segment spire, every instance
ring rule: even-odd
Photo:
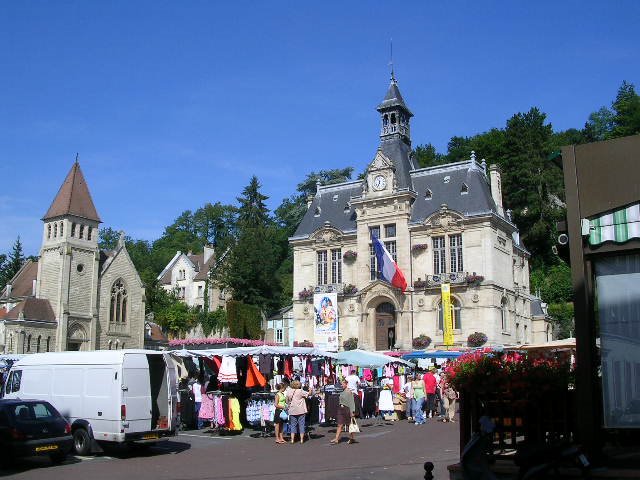
[[[398,84],[396,79],[392,67],[391,74],[391,80],[390,85],[382,103],[377,106],[377,110],[380,112],[393,108],[398,107],[402,108],[407,113],[409,117],[414,116],[405,103],[403,98],[398,87]]]
[[[76,159],[72,167],[47,212],[41,220],[46,220],[61,216],[72,215],[94,221],[101,222],[93,202],[87,185],[79,164],[77,154]]]

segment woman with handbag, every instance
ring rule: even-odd
[[[286,410],[287,406],[286,398],[284,393],[286,386],[283,382],[276,385],[277,391],[275,398],[275,405],[276,407],[273,420],[275,429],[275,441],[279,444],[285,444],[286,442],[283,435],[283,426],[285,421],[288,421],[288,414]]]
[[[301,383],[298,379],[291,383],[291,389],[287,395],[289,420],[291,429],[291,444],[295,443],[296,431],[299,431],[300,437],[300,443],[304,444],[305,428],[305,419],[307,412],[306,398],[309,396],[309,393],[301,388]]]
[[[360,431],[355,418],[355,403],[354,394],[348,387],[348,383],[344,378],[341,383],[343,390],[339,398],[339,404],[337,412],[337,426],[336,435],[334,439],[329,442],[334,445],[339,443],[342,431],[345,430],[349,432],[349,438],[348,443],[351,444],[355,443],[354,434]]]
[[[456,403],[458,396],[458,394],[453,387],[449,382],[445,374],[444,376],[443,374],[441,382],[441,388],[443,399],[443,403],[445,411],[445,417],[442,422],[455,422],[454,418],[456,409]]]

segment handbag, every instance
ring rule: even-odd
[[[360,433],[360,430],[355,418],[352,418],[349,427],[349,433]]]
[[[289,416],[287,412],[284,410],[282,410],[279,415],[280,419],[284,421],[285,421],[289,420]]]

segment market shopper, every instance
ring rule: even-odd
[[[355,369],[350,371],[350,375],[349,375],[344,379],[347,381],[349,389],[354,393],[358,393],[359,386],[361,381],[357,374]]]
[[[343,390],[340,394],[339,399],[339,404],[337,412],[337,429],[335,438],[329,442],[334,445],[339,443],[342,430],[349,431],[349,426],[355,417],[355,405],[354,392],[349,387],[347,380],[343,379],[341,383]],[[354,433],[349,432],[349,438],[348,443],[351,444],[355,443]]]
[[[442,422],[455,422],[454,418],[455,416],[456,406],[458,394],[453,387],[449,382],[445,374],[442,374],[440,385],[445,411],[445,416]]]
[[[204,427],[203,420],[199,416],[199,414],[202,402],[202,394],[203,386],[199,377],[191,386],[192,391],[194,400],[194,406],[196,422],[196,427],[198,430]]]
[[[425,391],[424,384],[423,380],[416,376],[416,378],[411,381],[412,396],[411,405],[411,412],[415,421],[416,425],[424,424],[425,422],[424,418],[423,407],[425,399]]]
[[[427,371],[423,377],[424,387],[426,397],[425,408],[426,417],[430,418],[435,415],[435,405],[437,385],[436,379],[434,375],[435,368],[431,368],[431,369]]]
[[[405,396],[407,404],[407,420],[411,421],[415,420],[414,419],[413,391],[412,382],[414,379],[414,375],[407,375],[406,382],[402,389],[402,391]]]
[[[283,411],[286,411],[287,403],[285,395],[285,390],[286,386],[283,382],[276,385],[277,391],[275,398],[275,405],[276,407],[273,420],[275,428],[275,439],[276,443],[281,444],[285,444],[286,442],[284,438],[284,421],[281,415]]]
[[[288,410],[291,433],[291,444],[295,443],[296,431],[298,431],[300,438],[300,444],[304,443],[305,431],[305,419],[307,412],[306,398],[309,396],[309,392],[302,390],[300,381],[294,380],[291,384],[291,390],[287,396]]]

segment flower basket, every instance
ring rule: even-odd
[[[343,255],[343,259],[348,262],[355,261],[357,258],[357,252],[352,250],[346,250]]]
[[[358,339],[354,337],[351,337],[343,342],[343,347],[345,351],[352,350],[356,349],[358,344]]]
[[[300,300],[307,300],[313,297],[314,293],[312,290],[307,290],[306,288],[304,289],[298,293],[298,296]]]
[[[302,340],[304,341],[294,341],[294,347],[313,347],[314,345],[313,343],[307,340]]]
[[[358,290],[355,285],[351,284],[348,284],[344,286],[343,290],[343,294],[348,295],[352,295],[357,293],[359,291]]]
[[[416,254],[427,250],[428,248],[428,244],[424,243],[420,243],[422,244],[414,244],[412,247],[412,252],[416,253]]]
[[[471,334],[470,334],[467,340],[467,343],[469,347],[479,347],[485,344],[488,340],[487,335],[481,332],[475,332]]]
[[[429,336],[422,334],[412,340],[412,345],[414,349],[421,350],[428,348],[432,341],[432,340]]]
[[[466,280],[467,283],[473,286],[477,286],[481,284],[484,280],[484,276],[480,275],[478,275],[474,272],[473,274],[469,275],[467,275]]]
[[[424,280],[418,280],[413,283],[414,290],[415,289],[423,289],[427,287],[427,282]]]

